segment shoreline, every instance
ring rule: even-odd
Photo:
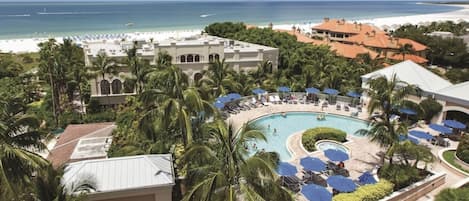
[[[430,24],[431,22],[448,21],[458,22],[461,21],[469,21],[469,5],[465,4],[439,4],[442,5],[462,8],[453,11],[440,13],[425,14],[404,16],[386,17],[371,18],[358,20],[345,19],[351,21],[356,21],[360,23],[371,24],[383,29],[395,29],[404,24]],[[99,41],[105,40],[112,41],[125,39],[128,40],[148,40],[151,38],[156,41],[167,40],[173,38],[183,38],[195,35],[200,34],[203,28],[198,29],[185,29],[170,31],[150,31],[140,32],[118,33],[114,33],[110,31],[106,34],[96,34],[92,35],[88,34],[84,34],[79,36],[72,36],[72,38],[75,42],[80,43],[84,40]],[[49,39],[45,37],[39,37],[35,38],[25,38],[3,39],[0,40],[0,52],[5,53],[26,53],[37,52],[39,51],[38,44]],[[310,28],[320,23],[298,23],[296,24],[280,24],[272,26],[275,29],[283,29],[290,30],[294,26],[301,29],[304,32],[311,32]],[[58,42],[62,41],[64,37],[54,37]],[[258,26],[262,28],[267,26]]]

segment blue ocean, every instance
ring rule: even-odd
[[[443,12],[451,11],[459,8],[437,5],[420,4],[416,2],[402,1],[391,2],[387,1],[329,1],[325,2],[311,1],[307,2],[277,1],[199,2],[141,2],[129,1],[127,2],[52,2],[16,3],[0,2],[0,38],[16,38],[54,36],[65,36],[83,34],[118,33],[125,32],[200,29],[213,22],[230,21],[242,21],[249,24],[266,25],[270,22],[277,24],[308,23],[320,22],[324,17],[343,18],[351,20]]]

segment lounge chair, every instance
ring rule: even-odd
[[[278,95],[276,95],[275,94],[274,99],[279,105],[280,103],[281,105],[282,101]]]
[[[349,112],[350,111],[349,106],[344,106],[344,111]]]
[[[358,111],[354,111],[356,112],[351,112],[351,116],[356,117],[358,116]]]
[[[313,184],[311,183],[325,187],[327,187],[327,181],[318,174],[313,173],[315,172],[309,171],[305,171],[304,174],[303,178],[303,182],[306,184]]]
[[[294,176],[282,176],[282,186],[284,186],[292,191],[296,193],[300,191],[300,188],[302,183],[300,179],[298,177]]]
[[[319,101],[314,101],[314,106],[319,106]]]
[[[336,110],[340,111],[341,109],[341,105],[339,104],[336,105]]]
[[[272,103],[276,104],[275,98],[273,96],[269,96],[268,99],[269,102]]]
[[[357,107],[357,111],[360,112],[362,112],[362,107]]]

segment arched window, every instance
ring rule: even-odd
[[[123,85],[124,85],[124,93],[134,93],[135,83],[135,81],[131,80],[126,80]]]
[[[185,55],[181,55],[180,58],[180,62],[182,63],[186,62],[186,58]]]
[[[200,80],[203,76],[201,73],[195,73],[194,76],[194,81],[196,81],[196,82]]]
[[[112,84],[112,94],[121,94],[122,92],[122,83],[119,79],[115,79],[114,81],[113,79],[111,86]]]
[[[200,62],[200,56],[199,55],[195,55],[194,60],[196,62]]]
[[[214,57],[214,59],[217,60],[215,61],[220,60],[220,58],[219,54],[215,54]]]
[[[102,80],[100,83],[101,94],[103,95],[107,95],[110,94],[110,85],[108,81],[106,80]]]
[[[213,62],[214,60],[213,54],[210,54],[209,57],[209,62]]]
[[[187,62],[193,62],[193,55],[189,54],[188,56],[187,54]]]

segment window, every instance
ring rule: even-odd
[[[110,85],[108,81],[106,80],[102,80],[100,83],[101,94],[103,95],[107,95],[110,94]]]
[[[200,56],[199,55],[195,55],[194,60],[196,62],[200,62]]]
[[[220,58],[219,54],[214,54],[214,58],[216,61],[220,60]]]
[[[120,80],[116,79],[112,81],[112,94],[121,94],[122,92],[122,82]]]
[[[214,57],[211,53],[209,56],[209,62],[213,62],[214,61]]]
[[[193,62],[193,55],[189,54],[188,56],[187,54],[187,62]]]
[[[180,58],[180,62],[182,63],[186,62],[186,58],[185,55],[181,55]]]

